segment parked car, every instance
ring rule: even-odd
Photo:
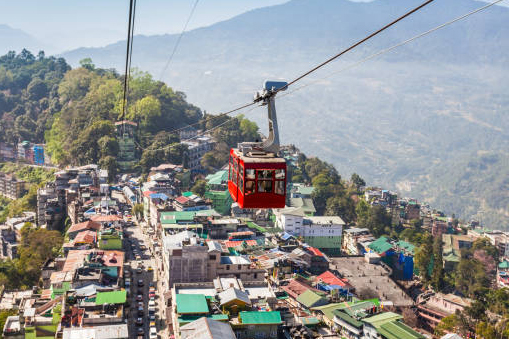
[[[157,337],[157,331],[155,327],[150,327],[150,339],[156,339]]]
[[[138,317],[136,321],[136,325],[141,326],[143,325],[143,318],[139,317]]]
[[[137,301],[143,301],[143,295],[139,294],[138,294],[136,298]]]
[[[139,279],[138,282],[138,287],[143,287],[144,285],[144,281],[141,279]]]
[[[144,315],[144,311],[143,307],[138,307],[137,312],[138,316],[141,317]]]
[[[144,331],[143,327],[139,327],[137,331],[138,336],[139,335],[143,335],[142,336],[144,335]]]
[[[153,270],[152,266],[148,266],[147,271],[149,272],[153,271]]]
[[[150,300],[148,304],[150,308],[151,307],[155,307],[156,305],[154,300]]]

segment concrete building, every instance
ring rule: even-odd
[[[201,136],[203,137],[196,138],[191,141],[182,141],[182,144],[186,145],[188,148],[186,152],[187,164],[187,168],[194,172],[201,171],[202,167],[201,164],[201,160],[204,154],[212,150],[215,143],[211,137],[207,136]]]
[[[462,298],[452,294],[446,294],[430,292],[426,292],[418,296],[417,301],[418,316],[425,329],[432,330],[438,325],[443,318],[452,314],[455,314],[456,311],[463,311],[465,307],[470,306],[471,300],[467,298]]]
[[[8,198],[13,200],[21,198],[27,191],[28,187],[27,182],[17,179],[14,175],[2,173],[0,171],[0,194]]]
[[[281,228],[288,234],[298,237],[302,237],[307,244],[320,250],[329,255],[339,255],[342,244],[342,233],[345,222],[338,216],[324,216],[314,217],[306,216],[303,212],[293,208],[287,208],[277,212],[276,217],[276,223],[277,227]]]
[[[57,190],[54,183],[49,183],[43,188],[38,189],[37,196],[37,225],[40,227],[44,227],[51,230],[56,229],[62,224],[66,214],[65,191]]]
[[[18,247],[17,233],[13,227],[6,225],[2,225],[0,228],[0,258],[8,258],[13,259],[17,257],[18,253],[17,251]]]
[[[342,249],[346,254],[351,255],[363,255],[365,251],[364,249],[367,243],[374,241],[375,239],[367,228],[349,228],[344,231]]]
[[[263,269],[256,268],[251,262],[247,256],[221,256],[221,247],[212,241],[205,243],[195,232],[189,231],[182,232],[164,237],[163,242],[163,261],[165,278],[171,287],[174,283],[204,282],[211,281],[217,277],[233,277],[247,281],[263,281],[265,273]]]

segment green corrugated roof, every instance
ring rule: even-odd
[[[333,312],[341,308],[345,303],[332,303],[330,304],[322,306],[314,307],[313,306],[312,310],[317,311],[321,311],[324,315],[324,316],[330,320],[331,320],[335,317]],[[349,302],[345,304],[351,304],[353,303]]]
[[[194,193],[190,191],[186,191],[188,192],[184,192],[183,191],[182,196],[187,197],[189,197],[193,195]]]
[[[509,268],[509,262],[505,260],[499,264],[498,267],[502,269],[506,269]]]
[[[327,300],[320,295],[310,290],[306,290],[306,291],[298,296],[296,300],[303,305],[308,308],[310,308],[321,303],[323,304],[323,303],[327,301]]]
[[[244,311],[239,313],[239,317],[242,324],[251,324],[255,325],[268,324],[278,324],[282,323],[281,317],[279,311],[272,311],[268,312],[262,311]]]
[[[205,179],[206,179],[208,184],[211,185],[220,185],[224,183],[228,180],[228,171],[224,170],[221,170],[213,174],[208,175]]]
[[[373,250],[379,254],[380,254],[384,253],[392,248],[392,246],[388,241],[387,237],[382,236],[376,240],[371,243],[368,247]]]
[[[209,313],[209,310],[205,295],[201,294],[177,294],[176,296],[177,314],[192,314]]]
[[[319,324],[319,320],[315,317],[301,317],[300,319],[303,325],[308,326],[316,325]]]
[[[296,191],[301,194],[304,195],[311,195],[314,190],[314,187],[312,186],[298,186]]]
[[[346,313],[345,312],[336,310],[336,311],[332,312],[334,313],[334,315],[343,320],[349,324],[357,328],[359,328],[363,326],[363,323],[360,321],[352,317]]]
[[[415,246],[410,243],[401,240],[397,242],[397,246],[413,254],[414,254],[415,248]]]
[[[259,231],[264,233],[267,232],[267,229],[263,228],[265,227],[262,227],[251,221],[250,221],[246,222],[246,223],[249,228],[255,229]]]
[[[126,291],[124,290],[118,290],[120,291],[102,292],[98,292],[96,296],[96,305],[111,304],[122,304],[126,302]]]
[[[205,315],[183,315],[179,317],[178,316],[178,321],[180,326],[181,326],[199,319],[203,317]],[[211,315],[206,315],[205,317],[213,320],[222,321],[227,321],[229,320],[228,315],[224,314],[213,314]]]
[[[162,225],[167,224],[174,224],[180,222],[184,222],[193,221],[196,213],[195,211],[173,211],[171,212],[161,212],[160,220]]]
[[[425,337],[419,333],[415,331],[406,325],[398,321],[392,321],[382,325],[377,329],[380,334],[384,337],[388,339],[420,339]]]
[[[365,318],[364,321],[369,323],[373,325],[373,326],[377,328],[386,323],[404,318],[400,315],[392,312],[384,312],[368,318]]]

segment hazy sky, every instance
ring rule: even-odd
[[[102,46],[125,38],[127,28],[129,0],[0,0],[0,24],[5,24],[23,30],[44,43],[52,46],[55,52],[86,46]],[[180,32],[184,26],[195,0],[138,0],[137,5],[135,33],[148,35]],[[200,0],[193,17],[188,25],[188,29],[204,26],[227,19],[251,9],[283,3],[289,0]]]
[[[50,53],[57,53],[81,47],[102,46],[124,39],[126,35],[129,0],[0,0],[0,24],[5,24],[23,30],[38,39],[46,46],[45,50]],[[149,35],[156,34],[177,33],[181,31],[195,1],[196,0],[137,0],[137,8],[135,33]],[[204,26],[233,17],[251,9],[280,4],[290,0],[200,0],[188,29]],[[372,1],[370,0],[350,0],[354,1]]]

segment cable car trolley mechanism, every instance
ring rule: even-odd
[[[233,200],[238,203],[241,208],[285,208],[286,188],[286,160],[278,156],[280,146],[275,103],[275,96],[280,91],[286,90],[288,86],[287,82],[266,81],[263,89],[255,94],[254,101],[267,106],[268,110],[269,133],[268,138],[261,142],[245,142],[238,144],[238,148],[230,149],[229,165],[228,188]]]

